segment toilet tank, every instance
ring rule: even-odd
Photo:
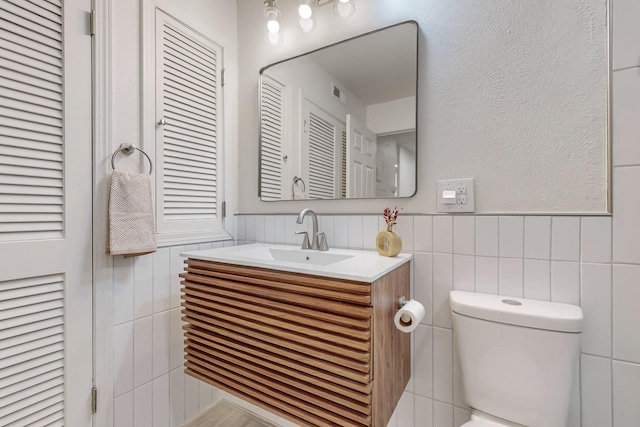
[[[453,324],[461,367],[465,398],[467,404],[473,408],[491,415],[514,423],[532,427],[565,427],[567,423],[573,379],[577,374],[583,324],[582,308],[572,305],[501,296],[458,291],[452,291],[450,296]]]

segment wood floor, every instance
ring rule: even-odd
[[[256,415],[224,400],[223,399],[205,412],[197,417],[183,427],[278,427],[277,425],[260,418]]]

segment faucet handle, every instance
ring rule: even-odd
[[[298,231],[294,233],[298,235],[299,235],[303,234],[305,236],[303,238],[302,249],[310,249],[311,247],[309,237],[307,232],[305,231]]]
[[[325,233],[323,232],[317,232],[316,237],[317,241],[316,246],[319,251],[328,251],[329,249],[327,242]]]

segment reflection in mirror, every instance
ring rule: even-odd
[[[416,191],[417,132],[416,125],[417,90],[417,24],[412,21],[379,30],[265,67],[260,74],[260,198],[264,201],[322,199],[411,197]]]

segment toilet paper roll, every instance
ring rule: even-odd
[[[415,329],[423,318],[425,314],[425,307],[419,302],[412,299],[405,303],[397,312],[394,318],[395,325],[401,332],[410,333]]]

